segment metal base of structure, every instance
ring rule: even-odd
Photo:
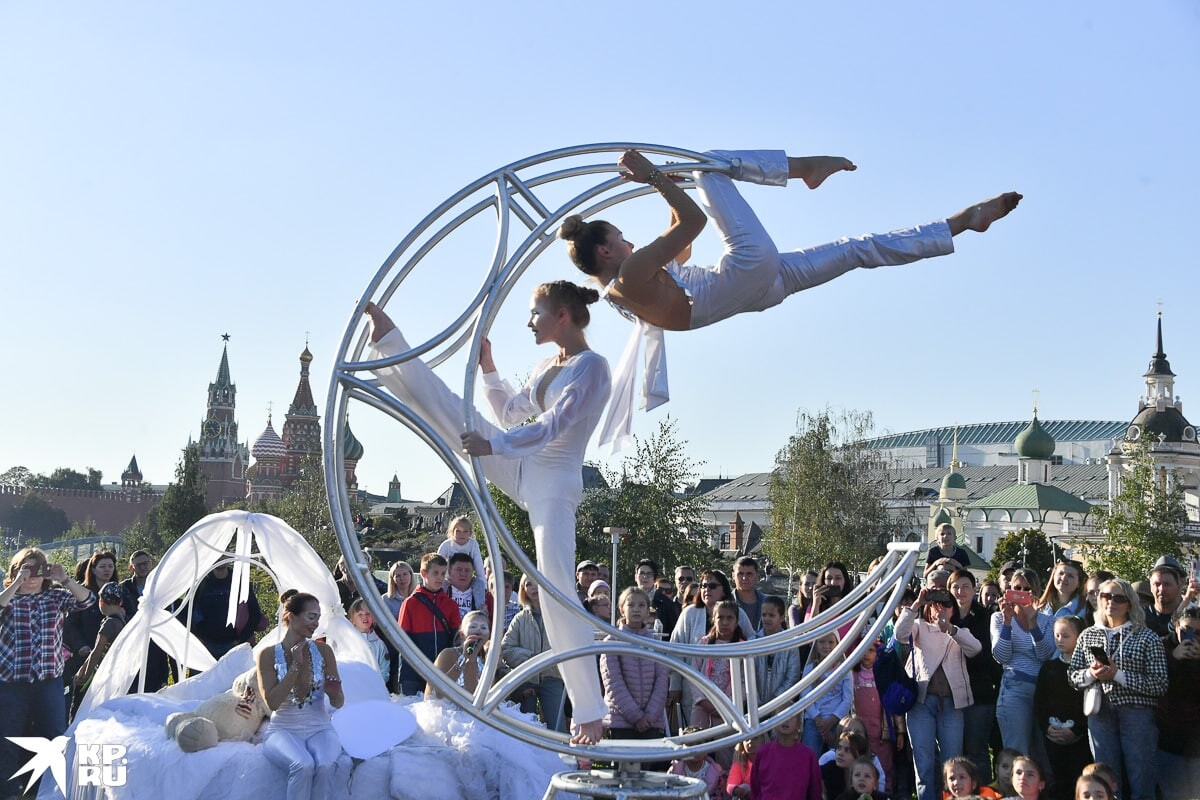
[[[638,762],[618,762],[615,770],[585,770],[561,772],[553,776],[543,800],[552,800],[561,790],[577,796],[613,800],[701,798],[705,800],[709,797],[706,783],[700,779],[657,772],[642,771]]]

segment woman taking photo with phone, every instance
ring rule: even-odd
[[[1095,623],[1080,634],[1069,668],[1070,681],[1078,690],[1098,686],[1101,693],[1099,707],[1088,719],[1088,732],[1095,759],[1108,765],[1129,781],[1132,800],[1153,800],[1155,793],[1154,763],[1158,740],[1155,712],[1159,697],[1167,692],[1168,675],[1165,649],[1158,636],[1144,625],[1144,613],[1136,594],[1126,580],[1114,579],[1100,585]]]
[[[1000,600],[999,611],[992,616],[990,630],[993,656],[1003,669],[996,706],[996,715],[1004,746],[1026,754],[1030,753],[1034,711],[1033,703],[1037,680],[1042,664],[1052,658],[1056,651],[1053,635],[1053,616],[1039,614],[1033,604],[1040,591],[1040,582],[1034,570],[1022,568],[1013,572],[1008,589]]]
[[[69,577],[61,565],[49,564],[44,551],[30,547],[18,551],[11,560],[0,596],[0,797],[19,796],[25,787],[23,779],[8,780],[31,754],[9,741],[8,737],[36,736],[52,740],[64,732],[66,727],[63,675],[64,664],[63,631],[65,613],[79,611],[93,604],[96,599],[91,591]]]

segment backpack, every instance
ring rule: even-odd
[[[905,714],[917,703],[917,682],[906,669],[904,650],[904,644],[893,639],[879,655],[873,669],[876,687],[883,708],[888,715]],[[908,646],[910,657],[913,639],[910,635]]]

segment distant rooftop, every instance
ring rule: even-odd
[[[1108,498],[1108,484],[1107,465],[1102,464],[1066,464],[1054,466],[1049,484],[1079,498],[1098,502]],[[916,497],[936,498],[943,479],[948,471],[946,467],[932,468],[895,468],[887,470],[892,487],[891,500]],[[963,466],[959,470],[965,480],[968,502],[982,499],[1010,485],[1017,485],[1017,464],[984,466]],[[704,496],[711,503],[743,503],[766,502],[771,472],[745,474],[733,479]]]
[[[1115,437],[1123,437],[1129,421],[1077,420],[1041,420],[1041,425],[1057,442],[1110,440]],[[982,423],[958,426],[958,441],[960,445],[982,445],[1011,444],[1015,439],[1029,424],[1029,419],[1019,421]],[[950,444],[954,438],[955,426],[940,427],[877,437],[864,441],[867,447],[883,450],[896,448],[923,447],[935,442]]]

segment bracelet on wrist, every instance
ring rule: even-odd
[[[653,169],[648,173],[646,183],[655,188],[661,188],[664,182],[668,180],[664,174],[659,169]]]

